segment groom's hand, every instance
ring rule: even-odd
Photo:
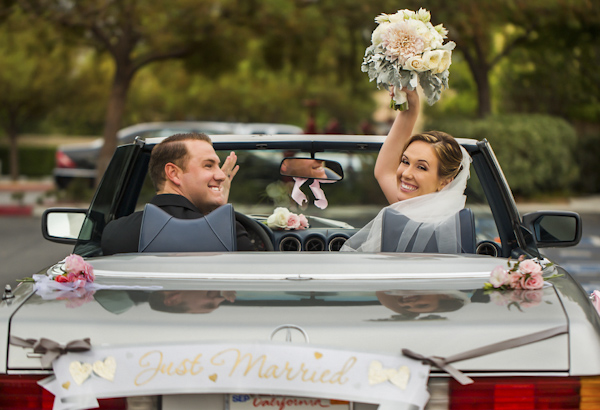
[[[239,165],[236,165],[237,159],[237,155],[232,151],[228,156],[224,162],[221,168],[226,177],[225,181],[222,184],[222,194],[225,202],[228,202],[228,198],[231,186],[231,182],[239,170]]]

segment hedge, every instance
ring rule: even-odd
[[[52,171],[55,165],[55,157],[56,147],[47,147],[23,146],[19,148],[19,174],[28,177],[40,177],[52,175]],[[1,171],[2,175],[10,175],[9,147],[5,145],[0,145],[0,151]]]
[[[515,196],[531,198],[537,196],[551,194],[569,194],[580,173],[575,154],[578,144],[576,131],[569,123],[560,118],[539,114],[527,115],[512,114],[512,115],[492,116],[482,120],[464,119],[452,119],[430,120],[426,122],[425,129],[435,129],[447,132],[458,138],[487,139],[491,145]]]

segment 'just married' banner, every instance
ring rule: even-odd
[[[344,400],[380,404],[380,408],[423,408],[428,399],[427,384],[430,366],[403,356],[393,356],[320,348],[310,345],[294,345],[287,343],[249,343],[245,344],[215,343],[135,347],[94,347],[86,352],[65,354],[53,362],[54,376],[40,381],[41,385],[55,395],[54,410],[77,410],[97,406],[97,398],[120,397],[144,395],[199,393],[241,393],[287,395]]]

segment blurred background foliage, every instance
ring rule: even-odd
[[[142,121],[199,120],[275,122],[306,126],[311,115],[320,133],[336,118],[345,133],[362,133],[368,123],[376,132],[385,132],[393,113],[381,108],[374,85],[360,69],[365,48],[369,45],[375,16],[403,8],[431,10],[433,23],[442,23],[450,30],[449,39],[456,42],[449,87],[435,106],[424,106],[423,128],[440,128],[458,137],[489,138],[513,188],[519,197],[600,192],[600,70],[600,3],[590,0],[522,0],[440,1],[336,0],[81,0],[73,3],[59,0],[1,0],[0,5],[0,150],[3,172],[34,176],[49,172],[45,161],[19,161],[17,138],[21,134],[103,135],[106,141],[116,129]],[[128,68],[126,87],[115,101],[115,84],[123,67]],[[122,108],[122,115],[107,115]],[[111,33],[101,38],[97,32]]]

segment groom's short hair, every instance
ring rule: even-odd
[[[156,191],[160,191],[163,187],[166,181],[166,177],[164,173],[164,168],[167,163],[172,163],[176,165],[180,168],[185,171],[188,159],[188,151],[184,141],[203,141],[209,143],[212,147],[212,142],[209,136],[203,133],[180,133],[169,136],[154,147],[152,151],[148,168],[150,177]]]

